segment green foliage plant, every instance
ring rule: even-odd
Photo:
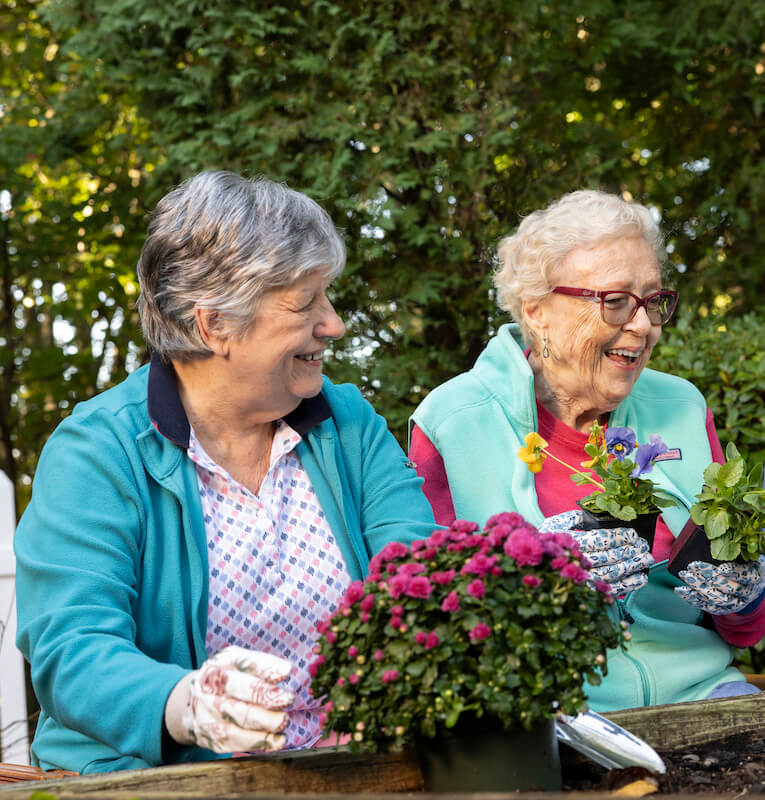
[[[515,512],[493,516],[481,532],[475,523],[460,520],[411,546],[391,542],[372,560],[366,581],[351,584],[339,609],[318,627],[320,636],[311,667],[313,695],[323,701],[323,722],[327,730],[351,735],[350,749],[382,752],[399,748],[417,736],[431,737],[455,725],[464,711],[496,716],[508,728],[554,717],[559,712],[573,715],[586,709],[585,680],[597,685],[607,670],[605,651],[630,637],[628,633],[612,624],[607,609],[614,601],[605,583],[591,583],[575,541],[568,533],[540,533]]]
[[[748,470],[745,460],[732,442],[726,446],[726,460],[725,464],[713,463],[704,470],[704,485],[690,511],[692,520],[703,528],[710,541],[712,557],[724,561],[732,560],[740,556],[747,560],[757,560],[765,551],[765,489],[763,485],[763,466],[761,462]]]
[[[732,441],[746,462],[752,466],[765,461],[765,320],[765,307],[743,314],[733,312],[700,314],[698,310],[688,310],[678,316],[675,324],[665,327],[651,357],[649,367],[690,380],[701,392],[713,414],[716,428],[723,448]]]

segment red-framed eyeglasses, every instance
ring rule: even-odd
[[[632,320],[640,306],[644,308],[651,323],[655,325],[662,325],[668,322],[675,310],[679,296],[678,292],[671,290],[661,290],[650,294],[642,298],[628,291],[602,290],[598,291],[594,290],[561,286],[557,286],[551,290],[555,293],[600,302],[601,316],[606,323],[614,325],[623,325]]]

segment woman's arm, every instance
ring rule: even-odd
[[[43,709],[55,722],[112,748],[116,753],[135,756],[150,764],[160,764],[163,707],[171,689],[187,670],[173,663],[161,663],[140,650],[135,641],[160,638],[173,614],[170,610],[156,607],[157,631],[138,631],[135,611],[141,600],[143,563],[155,555],[144,551],[145,510],[140,507],[135,477],[137,465],[111,429],[99,424],[98,415],[74,415],[63,422],[45,446],[35,475],[33,497],[17,529],[14,541],[17,561],[18,646],[31,665],[32,685]],[[168,581],[178,581],[177,565],[168,565]],[[68,753],[74,760],[85,757],[86,747],[81,754]],[[167,531],[166,536],[180,536],[180,531]],[[74,768],[81,772],[85,765],[81,760]]]
[[[415,466],[418,475],[424,479],[423,490],[431,506],[437,523],[447,526],[454,522],[456,517],[453,502],[443,459],[438,451],[418,426],[414,425],[412,430],[409,457]]]

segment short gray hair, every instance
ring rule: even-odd
[[[618,195],[596,190],[579,190],[567,194],[544,209],[536,211],[525,217],[515,233],[501,240],[498,247],[499,268],[493,276],[500,307],[511,314],[520,325],[526,342],[531,345],[533,335],[522,315],[522,304],[526,301],[537,301],[547,296],[560,281],[554,278],[555,270],[572,250],[625,236],[640,235],[654,251],[663,273],[667,260],[664,237],[650,210],[641,204],[625,201]]]
[[[291,284],[312,270],[321,269],[331,279],[341,273],[345,265],[345,248],[328,214],[308,196],[263,177],[248,179],[227,171],[207,171],[195,175],[164,196],[154,210],[137,268],[141,293],[137,303],[146,342],[163,358],[191,359],[211,353],[201,337],[195,319],[196,305],[216,311],[222,324],[233,336],[242,337],[251,329],[259,302],[267,290]]]

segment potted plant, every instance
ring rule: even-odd
[[[585,680],[597,685],[606,671],[606,651],[630,635],[613,627],[606,610],[613,600],[605,583],[593,586],[574,538],[565,533],[540,533],[515,512],[493,516],[481,532],[476,524],[461,520],[410,546],[392,542],[372,559],[368,579],[351,584],[339,609],[319,627],[319,639],[311,667],[313,695],[323,698],[323,724],[328,731],[351,735],[350,749],[383,752],[414,744],[420,754],[427,791],[503,791],[532,788],[561,788],[554,723],[557,713],[573,715],[586,709]],[[542,756],[542,772],[533,772]]]
[[[675,576],[692,561],[699,560],[715,564],[735,560],[757,560],[765,551],[765,489],[763,485],[763,463],[749,469],[733,442],[727,444],[725,464],[713,463],[704,470],[704,485],[690,509],[691,521],[677,538],[670,553],[668,569]]]
[[[525,437],[525,446],[519,450],[518,457],[527,464],[532,472],[540,472],[545,459],[549,457],[572,470],[572,481],[581,485],[592,484],[596,490],[577,502],[583,513],[582,527],[586,530],[630,526],[653,547],[656,523],[661,509],[675,503],[674,498],[664,492],[651,480],[643,476],[651,471],[657,458],[667,451],[667,447],[659,435],[651,435],[648,443],[638,445],[634,431],[628,427],[616,427],[604,429],[596,420],[591,426],[589,439],[584,449],[589,458],[580,465],[596,474],[598,480],[591,474],[572,467],[549,452],[547,442],[534,432]]]

